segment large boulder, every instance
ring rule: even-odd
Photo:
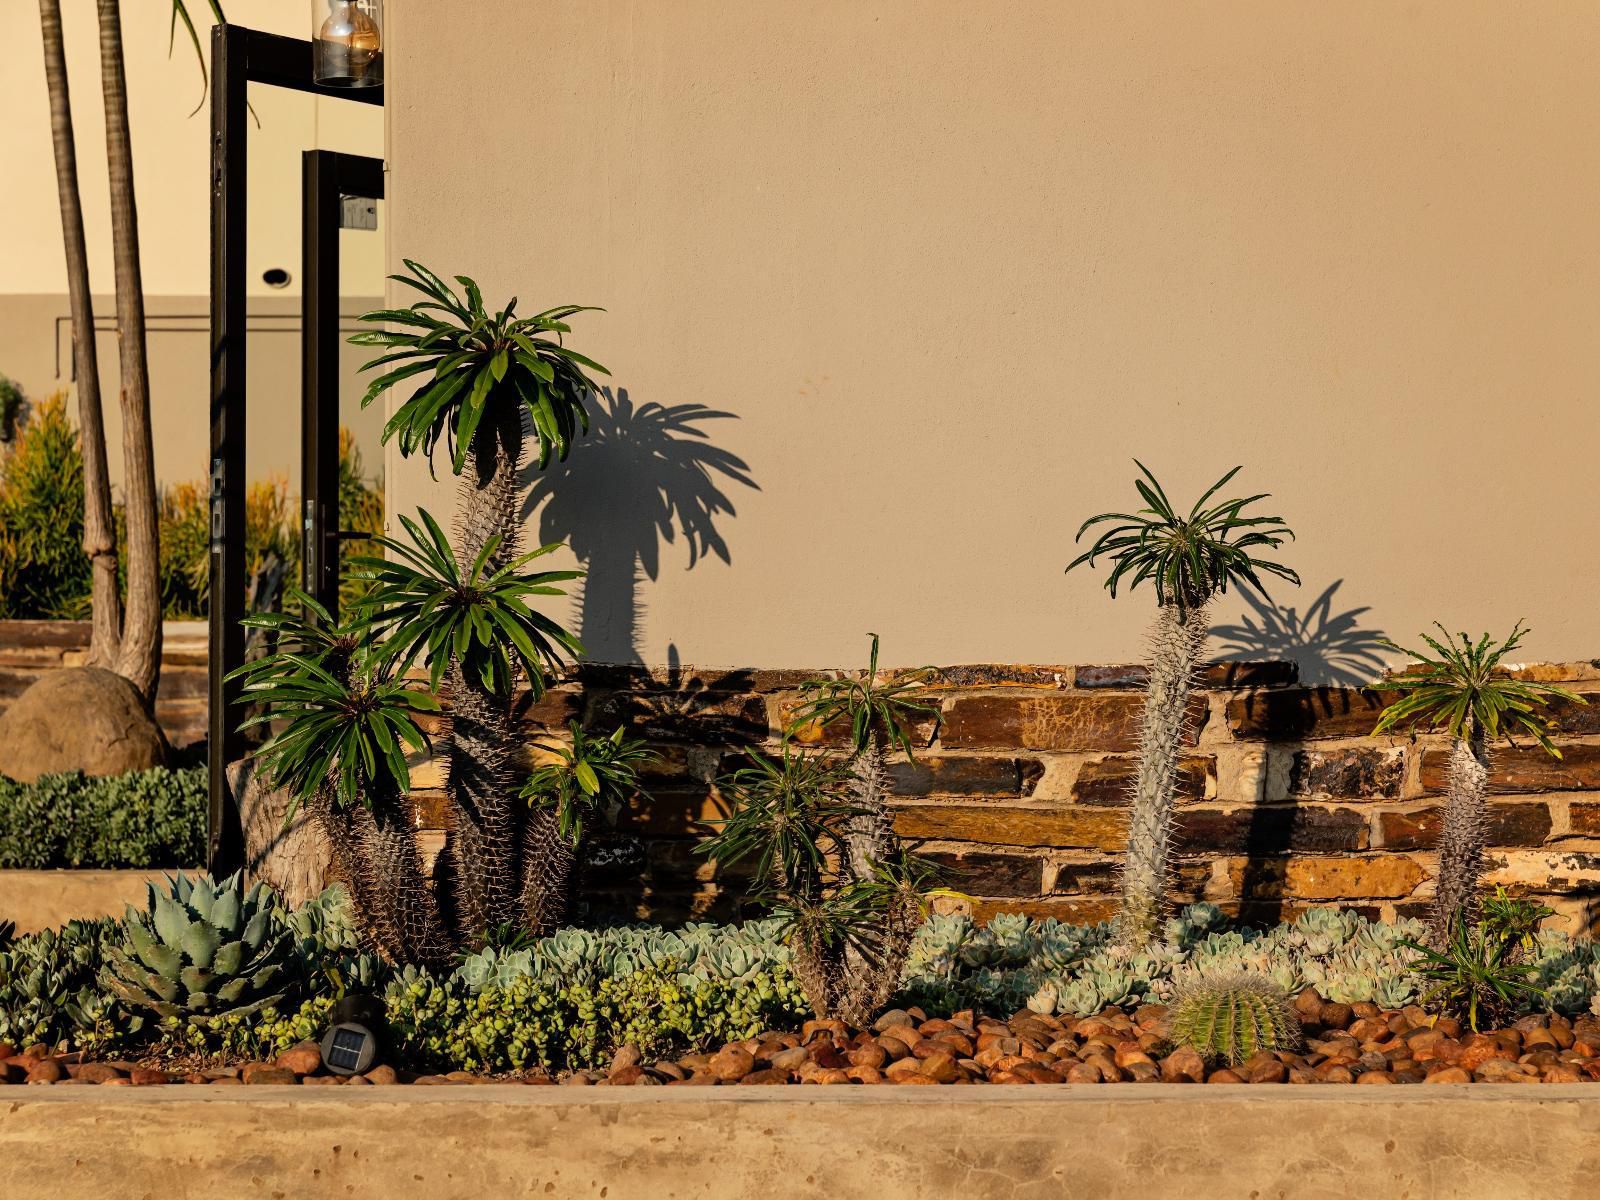
[[[53,670],[32,684],[0,716],[0,773],[22,782],[32,782],[42,774],[78,771],[91,775],[112,775],[158,767],[167,761],[168,745],[160,728],[145,709],[136,690],[125,678],[104,669],[84,667]]]

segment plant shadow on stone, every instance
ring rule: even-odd
[[[732,483],[759,490],[744,460],[711,442],[701,426],[706,422],[737,419],[735,414],[695,404],[665,406],[654,403],[635,405],[626,388],[604,388],[591,406],[589,431],[570,456],[534,472],[521,509],[524,521],[539,516],[541,541],[568,543],[588,572],[577,603],[578,635],[590,660],[605,663],[641,663],[639,636],[641,608],[638,592],[641,577],[653,581],[659,577],[662,544],[675,544],[680,532],[689,554],[688,570],[706,556],[731,562],[731,552],[718,524],[737,513],[725,489]]]
[[[1366,686],[1386,670],[1384,630],[1362,627],[1361,618],[1371,610],[1366,606],[1334,612],[1333,597],[1345,581],[1335,580],[1302,612],[1296,607],[1273,603],[1270,598],[1247,591],[1239,593],[1250,610],[1235,623],[1215,625],[1211,637],[1221,643],[1216,662],[1290,661],[1296,665],[1300,682],[1311,685]]]

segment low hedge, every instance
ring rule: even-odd
[[[184,866],[204,861],[206,850],[208,786],[205,768],[174,770],[159,768],[120,776],[88,777],[80,773],[48,775],[33,783],[20,783],[0,775],[0,869],[78,868],[142,868]]]

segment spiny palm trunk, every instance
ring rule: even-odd
[[[121,612],[116,547],[99,382],[99,372],[81,202],[59,0],[39,0],[59,202],[61,212],[73,334],[73,349],[85,491],[84,551],[91,563],[91,638],[86,665],[108,669],[116,668],[121,638]]]
[[[391,962],[436,967],[449,964],[451,949],[432,893],[426,884],[415,840],[404,807],[393,799],[376,801],[372,810],[360,806],[340,811],[333,805],[331,788],[315,799],[313,814],[333,850],[334,868],[348,889],[359,926],[371,948]]]
[[[852,879],[865,883],[874,878],[876,867],[892,850],[894,835],[885,800],[887,788],[887,754],[881,733],[874,731],[867,747],[856,754],[851,760],[849,790],[851,807],[857,811],[847,820],[845,839]]]
[[[127,610],[116,670],[131,682],[148,706],[153,706],[159,678],[162,635],[159,575],[159,542],[143,297],[127,96],[118,0],[98,0],[102,77],[106,120],[123,416],[124,497],[127,531]]]
[[[1209,627],[1205,604],[1182,609],[1174,605],[1161,606],[1150,636],[1149,677],[1141,725],[1139,763],[1132,796],[1118,933],[1121,943],[1137,950],[1150,944],[1162,919],[1167,891],[1175,780],[1187,724],[1189,698]]]
[[[804,930],[794,939],[797,976],[810,1004],[820,1018],[837,1018],[855,1027],[867,1027],[898,988],[917,921],[914,904],[907,898],[896,898],[870,925],[858,928],[845,941],[829,945]],[[847,871],[853,881],[863,883],[877,879],[879,865],[894,853],[896,842],[887,802],[887,752],[881,732],[874,731],[868,746],[851,758],[849,791],[851,807],[857,810],[847,821],[844,839]]]
[[[452,699],[448,756],[454,822],[442,853],[441,878],[450,907],[450,919],[460,939],[468,942],[499,925],[527,920],[526,892],[537,883],[525,875],[523,847],[526,804],[515,795],[521,736],[512,713],[512,694],[501,694],[469,680],[454,661],[445,673]],[[457,551],[462,567],[469,566],[492,537],[501,539],[489,560],[491,570],[515,559],[520,538],[517,504],[517,477],[521,464],[524,438],[520,406],[503,397],[490,396],[496,420],[486,419],[477,431],[460,484],[461,500],[457,521]]]
[[[1480,906],[1478,886],[1483,864],[1489,767],[1489,752],[1483,729],[1474,721],[1466,738],[1453,738],[1447,770],[1448,799],[1439,842],[1439,866],[1432,929],[1433,941],[1442,948],[1448,938],[1452,924],[1461,917],[1470,923],[1477,920]]]

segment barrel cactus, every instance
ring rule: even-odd
[[[108,947],[104,983],[127,1004],[152,1010],[162,1016],[203,1022],[226,1013],[247,1013],[282,1000],[293,953],[293,932],[274,917],[276,899],[271,889],[259,882],[245,892],[238,872],[219,884],[204,875],[192,881],[181,873],[168,877],[166,889],[150,884],[146,912],[129,905],[122,925],[123,943]]]
[[[1168,1036],[1174,1044],[1191,1046],[1208,1060],[1237,1066],[1258,1053],[1297,1049],[1300,1043],[1300,1027],[1287,992],[1267,976],[1243,973],[1224,977],[1201,977],[1181,984],[1168,1016]]]

